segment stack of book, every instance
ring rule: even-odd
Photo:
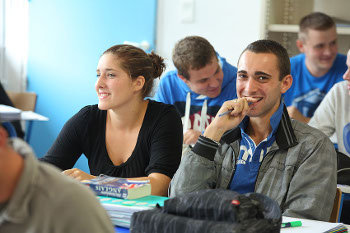
[[[167,197],[155,196],[148,196],[136,199],[131,200],[127,200],[118,198],[107,197],[101,196],[97,196],[98,199],[111,218],[112,222],[115,226],[119,226],[123,227],[130,228],[130,223],[132,214],[136,212],[150,209],[154,208],[157,204],[161,206],[164,206],[164,201],[168,199]]]
[[[104,207],[110,216],[114,225],[129,228],[132,214],[135,212],[154,208],[158,204],[163,207],[164,201],[168,199],[167,197],[151,196],[151,186],[149,180],[131,180],[124,178],[117,178],[104,175],[100,175],[100,176],[90,180],[85,180],[81,182],[90,187],[95,193],[102,206]]]

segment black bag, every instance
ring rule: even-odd
[[[280,232],[281,222],[281,211],[277,203],[268,197],[264,195],[256,193],[250,193],[242,195],[236,192],[228,190],[211,189],[194,192],[166,200],[163,208],[138,212],[134,213],[131,220],[130,232],[135,233],[151,233],[164,232],[169,233],[173,232],[188,233],[225,232],[229,233],[248,232],[264,233],[265,232]]]
[[[337,183],[339,184],[350,185],[350,158],[346,155],[338,151],[337,152]]]

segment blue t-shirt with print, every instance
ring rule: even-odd
[[[256,179],[259,169],[261,162],[267,153],[269,149],[275,140],[275,135],[280,121],[283,113],[283,105],[282,101],[278,109],[272,116],[270,119],[270,123],[272,128],[272,132],[268,136],[267,138],[262,141],[256,146],[255,142],[243,131],[246,129],[249,118],[246,116],[239,126],[241,130],[240,151],[238,159],[236,165],[236,169],[232,180],[230,184],[230,189],[242,194],[250,192],[254,192]]]
[[[293,82],[291,88],[283,95],[286,106],[295,106],[304,116],[308,117],[312,117],[316,109],[319,105],[325,96],[333,86],[335,84],[343,80],[343,74],[347,71],[346,60],[346,56],[342,54],[337,54],[333,65],[327,73],[321,77],[315,77],[311,75],[307,68],[305,64],[305,54],[302,53],[290,59],[291,65],[291,74],[293,78]]]

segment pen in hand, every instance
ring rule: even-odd
[[[229,110],[223,113],[219,114],[218,118],[219,117],[226,115],[234,110],[232,109],[233,110]],[[248,105],[249,106],[253,103],[251,102],[249,102]]]

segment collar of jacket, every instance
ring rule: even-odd
[[[292,127],[291,120],[288,114],[286,106],[284,104],[283,111],[283,112],[280,123],[279,122],[278,128],[276,132],[276,140],[277,146],[281,149],[286,149],[295,146],[298,142],[293,129]],[[235,141],[240,139],[241,137],[241,132],[239,127],[238,127],[226,132],[222,138],[222,139],[225,143],[230,144]]]

